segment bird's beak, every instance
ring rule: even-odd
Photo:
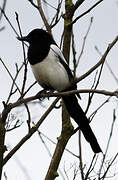
[[[28,42],[28,37],[26,36],[22,37],[17,37],[17,39],[21,41],[25,41]]]

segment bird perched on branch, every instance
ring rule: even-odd
[[[28,60],[31,66],[34,76],[37,81],[44,89],[45,90],[56,90],[60,92],[63,91],[73,90],[77,88],[76,85],[74,85],[70,87],[71,83],[74,79],[74,78],[70,69],[61,51],[56,44],[52,36],[47,32],[41,29],[34,29],[34,30],[30,32],[27,36],[19,38],[17,38],[21,41],[25,41],[29,43],[28,54]],[[93,132],[89,124],[89,122],[85,114],[82,109],[78,103],[78,100],[75,94],[70,94],[72,95],[63,96],[62,98],[69,114],[75,121],[79,126],[86,140],[89,142],[94,153],[98,153],[102,151]]]

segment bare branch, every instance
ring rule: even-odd
[[[11,97],[14,93],[13,90],[15,84],[14,81],[15,83],[17,78],[19,74],[19,73],[23,67],[24,65],[23,63],[20,67],[20,68],[17,67],[16,75],[15,76],[11,87],[9,95],[6,102],[7,105]],[[16,88],[15,93],[17,90]],[[17,66],[17,65],[16,64],[16,66]]]
[[[111,139],[113,133],[114,125],[116,119],[115,110],[113,111],[113,121],[112,121],[111,130],[110,130],[109,138],[108,138],[107,147],[106,148],[105,154],[103,156],[102,162],[99,170],[99,180],[101,175],[102,169],[103,168],[103,165],[105,161],[105,159],[108,151],[109,146]],[[103,175],[105,177],[108,171],[108,170],[110,168],[111,165],[110,166],[109,165],[107,171],[104,173],[104,175]],[[112,164],[112,163],[111,163]]]
[[[37,131],[41,141],[43,144],[45,148],[48,153],[48,154],[52,159],[52,155],[50,149],[49,150],[48,146],[45,141],[43,137],[47,137],[45,138],[47,139],[54,143],[55,144],[57,143],[55,143],[50,139],[38,130]],[[63,179],[64,177],[64,176],[60,168],[59,169],[60,175],[61,175]]]
[[[57,145],[55,151],[53,155],[52,160],[49,167],[48,171],[46,175],[45,180],[47,180],[51,179],[51,180],[55,179],[58,175],[57,170],[63,154],[65,148],[67,143],[71,136],[73,131],[73,127],[70,122],[71,121],[67,121],[67,119],[63,119],[63,121],[66,121],[66,125],[65,125],[63,129],[62,127],[61,135],[58,139]]]
[[[96,3],[90,8],[79,16],[74,20],[73,19],[72,23],[69,24],[69,26],[77,22],[77,20],[78,20],[82,17],[87,14],[92,10],[99,4],[103,1],[105,0],[100,0]]]
[[[39,9],[37,5],[32,1],[34,0],[27,0],[38,10]]]
[[[10,20],[7,16],[4,10],[0,7],[0,9],[8,23],[16,35],[19,36],[19,35],[12,24]]]
[[[105,61],[105,63],[109,70],[114,79],[118,86],[118,79],[113,71],[107,61]],[[102,54],[98,48],[99,47],[95,46],[95,50],[97,51],[100,56],[102,56]]]
[[[2,59],[0,57],[0,60],[7,72],[15,85],[20,94],[21,94],[21,92],[18,86],[15,81],[15,80],[11,74],[11,73],[7,67]]]
[[[98,63],[95,65],[87,72],[80,77],[75,80],[76,83],[82,80],[92,73],[92,72],[102,64],[103,64],[108,54],[113,47],[117,42],[118,40],[118,36],[116,36],[116,37],[108,46],[106,50]]]
[[[86,40],[90,31],[90,29],[92,25],[93,21],[93,17],[91,17],[90,23],[86,33],[83,39],[82,47],[80,53],[79,58],[78,56],[78,60],[76,60],[76,55],[74,43],[74,38],[72,34],[72,45],[73,57],[74,71],[74,77],[75,77],[78,65],[83,54],[86,42]]]
[[[4,0],[3,3],[2,7],[0,7],[1,12],[0,13],[0,22],[2,19],[3,13],[5,10],[7,0]],[[0,32],[6,28],[4,26],[0,28]]]
[[[93,169],[94,168],[93,163],[95,159],[96,155],[95,153],[92,159],[89,167],[85,176],[85,179],[83,180],[87,180],[89,175]]]
[[[46,26],[47,31],[51,34],[51,30],[50,25],[49,25],[44,13],[42,8],[41,5],[41,0],[37,0],[39,12],[43,21],[45,26]]]
[[[109,102],[109,101],[112,96],[111,96],[105,100],[94,112],[90,115],[88,119],[92,119],[89,121],[93,121],[92,120],[98,111],[99,110],[108,102]]]
[[[111,162],[108,166],[103,176],[102,177],[103,180],[104,180],[106,176],[109,171],[109,170],[113,163],[116,159],[118,157],[118,153],[116,153],[116,154]]]
[[[83,180],[84,180],[84,176],[83,165],[82,153],[81,140],[81,131],[79,129],[79,153],[80,159],[79,157],[80,162],[79,167],[80,165],[81,178]]]
[[[77,0],[73,8],[73,12],[74,11],[79,7],[80,7],[80,5],[86,0]]]
[[[76,73],[76,69],[77,71],[76,64],[77,60],[76,59],[76,50],[75,45],[74,34],[72,30],[72,48],[73,62],[73,67],[74,65],[73,74],[75,79]]]
[[[25,68],[24,71],[24,77],[22,87],[21,94],[21,98],[24,92],[25,87],[27,78],[27,64],[25,50],[24,43],[22,40],[22,47],[23,51],[24,63]],[[21,38],[22,36],[22,34],[19,20],[18,14],[16,11],[15,15],[16,13],[16,19],[18,26],[20,34]]]
[[[21,139],[21,140],[8,154],[4,159],[3,161],[3,165],[5,165],[7,162],[16,152],[30,137],[34,134],[45,119],[52,110],[57,102],[58,102],[59,98],[56,98],[50,106],[42,116],[40,119],[36,124],[36,125],[31,128],[29,133]]]
[[[50,7],[56,10],[58,9],[56,8],[49,3],[45,0],[42,1]]]
[[[0,17],[0,21],[1,21],[3,13],[3,11],[5,11],[6,4],[7,0],[4,0],[3,3],[3,4],[0,10],[1,10]]]
[[[44,92],[40,94],[40,97],[57,97],[67,96],[70,94],[87,93],[91,93],[89,92],[94,93],[105,95],[108,96],[114,96],[118,98],[118,93],[117,91],[113,91],[113,92],[103,90],[91,89],[82,89],[80,90],[75,90],[63,92],[57,93],[47,92],[49,93],[44,93]],[[10,110],[20,105],[28,103],[34,100],[38,99],[38,97],[36,96],[30,96],[32,97],[24,98],[25,99],[20,99],[17,101],[13,103],[11,103],[7,106],[9,106],[8,111],[12,111]]]
[[[92,100],[94,93],[89,93],[87,105],[85,112],[86,113],[87,113],[89,108],[92,101]],[[98,71],[96,71],[93,83],[91,87],[91,89],[97,89],[93,87],[95,87],[96,79]]]
[[[97,81],[95,85],[94,89],[97,89],[98,85],[99,85],[100,79],[102,72],[104,63],[102,63],[98,77]],[[89,108],[92,101],[92,99],[94,95],[94,93],[90,93],[92,94],[89,96],[88,104],[85,112],[87,112]]]
[[[92,25],[93,21],[93,17],[91,17],[89,26],[83,40],[82,48],[80,52],[80,54],[78,58],[78,60],[76,64],[76,68],[77,67],[80,61],[80,57],[81,58],[85,47],[86,41],[87,38],[90,31],[90,29]]]
[[[37,82],[36,81],[30,85],[27,90],[23,93],[23,98],[30,90]]]
[[[20,124],[19,125],[17,121],[16,124],[12,127],[6,130],[8,132],[12,131],[12,130],[16,129],[21,126],[22,123]]]
[[[56,142],[55,142],[43,133],[41,131],[37,130],[38,134],[42,136],[52,143],[52,144],[56,145]],[[77,158],[78,158],[80,157],[69,150],[70,149],[65,148],[65,152],[66,151],[73,156]],[[36,124],[34,123],[33,123],[34,125]]]
[[[51,29],[52,28],[56,25],[57,25],[57,24],[60,20],[62,16],[61,14],[59,18],[59,16],[62,3],[63,0],[60,1],[58,1],[58,7],[56,8],[56,12],[57,11],[55,15],[52,19],[51,23],[50,24]]]

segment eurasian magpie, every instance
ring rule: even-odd
[[[40,85],[46,90],[56,90],[60,92],[63,91],[73,90],[77,88],[76,85],[69,87],[71,83],[74,79],[73,75],[61,51],[58,47],[52,36],[47,32],[42,29],[33,29],[28,35],[24,37],[18,38],[19,40],[28,42],[29,43],[28,54],[28,60],[31,66],[35,78]],[[70,115],[75,121],[79,126],[86,140],[89,142],[94,153],[97,153],[102,152],[100,147],[94,134],[89,124],[89,122],[85,114],[79,104],[77,98],[75,94],[70,94],[72,95],[64,96],[62,98],[63,100],[68,112]]]

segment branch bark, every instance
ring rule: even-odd
[[[72,32],[72,26],[67,26],[72,22],[72,18],[74,14],[74,13],[73,9],[74,5],[72,2],[72,0],[65,0],[65,14],[63,15],[64,21],[64,33],[63,48],[63,53],[66,59],[68,64],[69,64],[70,51],[70,47]]]
[[[62,130],[61,135],[58,139],[58,144],[57,142],[56,148],[51,161],[47,174],[45,178],[45,180],[54,180],[58,175],[57,170],[62,157],[63,153],[68,142],[68,141],[72,135],[74,131],[74,129],[70,122],[69,120],[68,122],[68,115],[67,110],[66,112],[64,108],[62,108],[62,120],[63,118],[62,124],[63,122],[62,126]]]
[[[74,24],[82,17],[87,14],[96,7],[103,1],[105,0],[100,0],[96,3],[90,8],[79,16],[75,19],[74,19],[70,25]]]
[[[56,104],[58,102],[59,98],[56,98],[49,108],[47,110],[40,119],[37,123],[36,125],[31,128],[29,133],[21,139],[21,140],[8,154],[4,159],[3,161],[3,165],[5,165],[7,162],[16,152],[30,137],[36,132],[39,127],[43,122],[48,115],[52,110]]]
[[[51,180],[55,179],[58,175],[57,171],[58,169],[59,164],[61,160],[63,153],[67,143],[71,136],[72,135],[73,127],[71,123],[69,114],[68,113],[64,104],[63,102],[62,107],[62,130],[61,135],[58,139],[58,142],[49,167],[47,174],[45,178],[45,180]],[[70,51],[70,47],[72,32],[72,26],[68,26],[72,21],[73,13],[72,9],[73,5],[72,0],[65,0],[65,14],[63,15],[64,21],[64,34],[63,49],[63,53],[66,59],[68,64],[69,64]]]
[[[37,0],[39,12],[43,21],[45,26],[46,26],[47,31],[51,34],[51,30],[50,25],[49,25],[44,13],[42,8],[41,5],[41,0]]]
[[[46,93],[41,93],[41,97],[45,98],[46,97],[59,97],[59,98],[63,96],[66,96],[70,94],[86,93],[95,93],[108,96],[114,96],[118,98],[118,91],[110,91],[95,89],[81,89],[79,90],[75,90],[63,92],[55,93],[50,92]],[[10,103],[8,106],[8,108],[5,108],[2,113],[3,114],[5,115],[3,116],[7,116],[7,115],[12,109],[17,107],[23,104],[26,104],[34,100],[38,99],[38,97],[36,96],[32,96],[27,98],[21,99],[13,103]]]
[[[1,116],[0,119],[0,180],[1,180],[2,176],[3,164],[3,156],[6,149],[4,144],[5,138],[5,132],[6,134],[5,126],[4,121],[3,123]]]
[[[98,63],[93,66],[93,67],[88,70],[88,72],[87,72],[78,78],[76,78],[75,83],[76,83],[82,80],[92,73],[92,72],[102,64],[103,64],[108,54],[113,47],[117,42],[118,40],[118,36],[116,36],[116,37],[108,46],[106,50],[101,58]]]

